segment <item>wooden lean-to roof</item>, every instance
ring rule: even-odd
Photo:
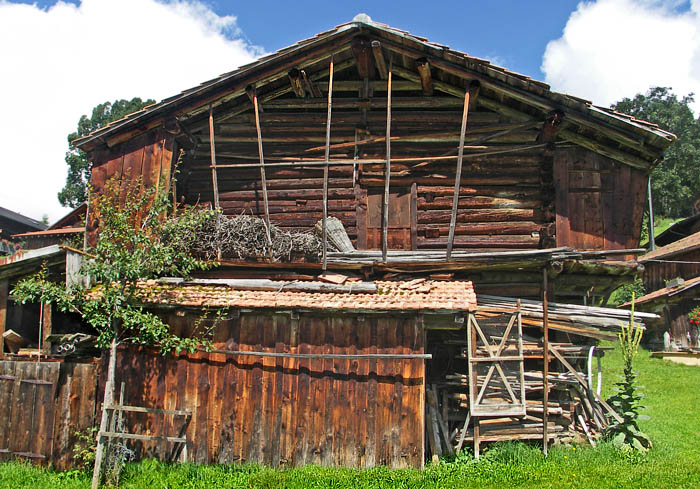
[[[517,121],[542,121],[555,111],[566,123],[557,133],[557,140],[573,143],[636,168],[647,169],[663,156],[663,151],[676,137],[655,125],[572,96],[551,91],[548,85],[474,57],[401,30],[370,20],[367,16],[359,15],[352,21],[297,43],[141,110],[75,141],[75,145],[87,151],[116,145],[153,128],[179,126],[190,132],[205,128],[210,104],[217,117],[229,117],[251,108],[246,88],[254,87],[261,104],[285,104],[284,100],[275,100],[293,92],[295,88],[287,76],[291,70],[301,70],[317,83],[327,78],[330,58],[334,56],[336,72],[352,68],[367,72],[366,67],[358,66],[353,53],[361,42],[364,49],[381,49],[385,59],[391,59],[396,82],[421,82],[421,71],[416,67],[426,62],[433,74],[430,92],[435,91],[429,107],[449,106],[451,100],[463,97],[466,90],[474,80],[481,85],[477,103],[480,107]],[[306,100],[308,104],[319,103],[319,99]],[[380,79],[384,70],[377,68]],[[370,78],[375,76],[373,66]]]

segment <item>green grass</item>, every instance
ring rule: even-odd
[[[367,470],[337,469],[318,467],[278,470],[251,465],[237,466],[197,466],[192,464],[170,465],[148,460],[128,466],[122,476],[120,487],[127,489],[262,488],[485,488],[631,488],[700,488],[700,368],[684,366],[649,358],[647,351],[641,351],[636,363],[640,382],[644,387],[650,420],[640,422],[640,426],[652,437],[655,446],[647,456],[625,455],[604,442],[595,449],[587,446],[553,447],[546,459],[538,448],[519,443],[503,444],[491,448],[478,462],[466,455],[455,461],[441,461],[439,466],[430,465],[423,471],[379,468]],[[81,489],[90,488],[90,475],[76,471],[63,474],[25,464],[0,463],[0,488],[33,489],[53,488]],[[604,396],[609,395],[623,364],[620,354],[616,351],[604,357]]]
[[[670,227],[677,222],[684,220],[686,218],[676,218],[664,217],[656,216],[654,220],[654,236],[656,237],[667,230]],[[646,240],[640,243],[640,247],[646,248],[648,245],[648,238]]]

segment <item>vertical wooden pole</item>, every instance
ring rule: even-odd
[[[259,116],[259,107],[257,93],[253,87],[253,101],[257,134],[258,145],[262,187],[263,193],[266,230],[266,234],[269,248],[270,257],[272,257],[272,244],[270,230],[269,208],[266,181],[266,177],[261,132]]]
[[[447,260],[450,259],[454,241],[455,230],[458,205],[459,194],[461,182],[461,175],[463,160],[464,143],[467,124],[468,112],[470,101],[470,92],[468,89],[465,93],[459,145],[457,165],[455,177],[455,187],[453,197],[453,201],[446,256]]]
[[[6,329],[7,311],[7,300],[9,293],[9,283],[7,279],[2,279],[0,282],[0,358],[4,357],[4,337],[3,335]]]
[[[220,206],[219,201],[218,182],[216,164],[216,156],[215,143],[214,126],[213,109],[211,103],[209,106],[209,125],[211,165],[212,181],[214,200],[214,207],[218,210]]]
[[[101,469],[103,461],[105,449],[105,437],[101,434],[107,431],[109,423],[109,413],[106,407],[113,405],[114,393],[114,388],[116,367],[117,341],[113,337],[110,346],[108,365],[107,377],[103,399],[102,412],[99,430],[97,437],[97,442],[94,465],[93,475],[91,489],[98,489],[101,478]]]
[[[548,411],[549,389],[548,377],[549,369],[549,336],[548,313],[548,280],[547,269],[546,266],[543,270],[542,296],[543,312],[543,446],[544,454],[548,455]]]
[[[382,259],[385,264],[387,261],[388,235],[388,221],[389,199],[390,179],[391,169],[390,171],[391,153],[391,108],[392,86],[392,76],[393,60],[390,59],[388,75],[387,90],[387,110],[386,133],[386,156],[385,183],[383,201],[382,237]]]
[[[41,327],[42,331],[41,344],[42,345],[40,353],[50,354],[50,342],[47,341],[47,339],[52,333],[52,303],[42,303],[42,322]]]
[[[326,137],[325,156],[323,190],[323,206],[322,229],[323,246],[322,255],[322,267],[324,271],[327,269],[327,244],[328,240],[327,233],[328,195],[329,163],[330,140],[332,105],[333,80],[334,62],[332,55],[330,61],[327,111]]]

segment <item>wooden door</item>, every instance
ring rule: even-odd
[[[413,202],[411,188],[391,188],[389,196],[389,205],[387,235],[387,243],[388,249],[408,250],[415,249],[415,239],[412,239],[412,213]],[[382,249],[382,222],[383,214],[382,210],[383,188],[370,188],[367,192],[367,216],[366,225],[367,249]]]

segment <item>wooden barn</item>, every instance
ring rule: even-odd
[[[580,436],[594,440],[612,414],[591,377],[602,351],[596,340],[613,338],[630,314],[601,307],[615,287],[632,280],[641,270],[636,255],[649,170],[675,138],[654,125],[549,89],[545,84],[360,15],[349,22],[159,102],[74,142],[92,160],[92,186],[99,193],[110,178],[165,187],[176,203],[210,204],[228,216],[253,215],[286,232],[307,232],[318,226],[324,249],[316,256],[290,254],[284,259],[219,252],[217,268],[187,279],[169,278],[143,284],[144,304],[164,315],[175,331],[188,335],[204,310],[223,310],[225,320],[216,328],[213,351],[165,357],[154,351],[124,347],[119,351],[115,413],[123,413],[124,433],[108,432],[102,436],[128,439],[138,454],[201,462],[258,462],[276,466],[316,464],[353,466],[421,467],[427,458],[471,445],[478,455],[481,442],[517,439],[550,442]],[[336,250],[326,230],[339,221],[352,245]],[[0,330],[8,328],[3,312],[13,298],[0,294]],[[99,232],[87,208],[87,242]],[[57,362],[78,362],[76,350],[70,355],[47,356]],[[0,268],[7,292],[19,273],[3,275]],[[59,454],[34,454],[58,460]],[[6,396],[24,393],[18,386]]]

